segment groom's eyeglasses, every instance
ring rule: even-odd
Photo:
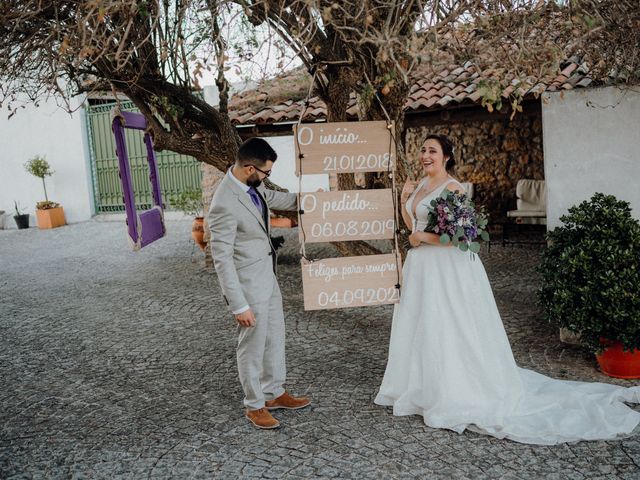
[[[255,168],[258,171],[262,173],[267,177],[271,176],[272,170],[265,171],[252,164],[250,164],[245,166],[251,166]]]

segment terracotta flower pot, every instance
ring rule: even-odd
[[[36,209],[37,224],[40,229],[49,229],[58,227],[66,224],[63,208],[61,207],[54,207],[56,208],[44,209]]]
[[[204,241],[204,230],[203,217],[196,217],[193,222],[192,227],[192,237],[195,243],[204,251],[206,246],[207,242]]]
[[[270,217],[270,223],[271,227],[278,228],[291,228],[297,226],[297,222],[295,219],[284,217]]]
[[[624,351],[622,344],[619,342],[610,341],[602,338],[601,342],[606,348],[600,355],[596,355],[597,360],[601,371],[611,377],[627,379],[635,379],[640,378],[640,350],[636,349],[632,351]]]

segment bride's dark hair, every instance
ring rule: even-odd
[[[455,166],[456,162],[454,152],[454,146],[451,140],[445,135],[434,134],[430,134],[424,139],[423,143],[430,139],[436,140],[440,145],[442,149],[444,157],[448,157],[445,165],[445,169],[449,171]]]

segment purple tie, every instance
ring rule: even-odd
[[[264,208],[262,202],[258,193],[254,187],[250,187],[248,191],[249,194],[253,202],[257,208],[260,213],[264,216]]]

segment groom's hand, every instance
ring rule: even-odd
[[[255,326],[255,317],[252,310],[250,308],[247,310],[239,314],[235,315],[235,319],[240,326],[247,327],[251,327]]]

